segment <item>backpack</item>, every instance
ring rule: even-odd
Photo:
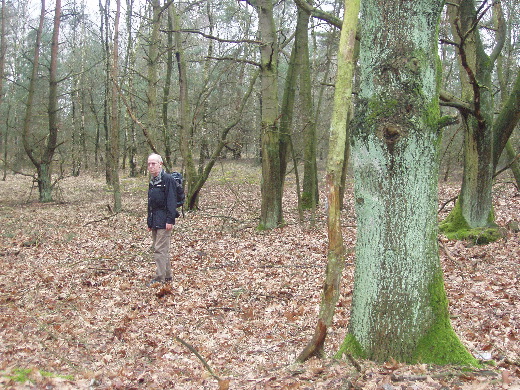
[[[175,181],[177,185],[176,188],[177,208],[181,207],[182,209],[182,214],[184,217],[184,211],[182,207],[185,202],[185,195],[183,181],[184,183],[183,176],[180,172],[171,172],[170,174]]]

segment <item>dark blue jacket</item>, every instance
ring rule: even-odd
[[[149,228],[158,229],[165,229],[167,224],[175,224],[175,219],[178,215],[176,208],[177,201],[176,196],[176,183],[172,176],[163,171],[160,174],[160,181],[156,182],[150,181],[148,193],[148,214],[147,223]]]

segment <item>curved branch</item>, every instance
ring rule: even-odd
[[[225,60],[237,62],[245,63],[259,67],[261,66],[261,64],[253,61],[241,59],[239,59],[231,57],[217,57],[207,56],[204,58],[209,59],[218,60],[222,61]]]
[[[165,32],[166,33],[171,32],[175,33],[177,32],[195,34],[201,35],[202,37],[213,40],[223,43],[247,43],[259,45],[263,43],[260,41],[248,39],[242,39],[236,40],[219,38],[219,37],[204,33],[204,32],[194,29],[181,29],[179,30],[161,30],[161,32]]]
[[[464,113],[469,113],[474,114],[474,107],[468,102],[460,99],[456,97],[456,96],[445,91],[441,91],[439,97],[440,101],[440,105],[445,106],[451,107],[455,108]]]
[[[314,7],[305,0],[294,0],[298,7],[302,9],[309,14],[315,18],[322,20],[339,29],[343,28],[342,27],[342,20],[331,14],[324,11],[318,9]]]

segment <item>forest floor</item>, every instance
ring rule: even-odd
[[[40,204],[31,178],[17,175],[0,182],[0,388],[17,389],[446,389],[520,389],[520,233],[505,229],[506,238],[490,245],[476,246],[439,237],[445,249],[440,251],[454,329],[468,349],[483,362],[482,368],[470,370],[424,365],[405,365],[392,361],[381,364],[332,359],[346,333],[353,285],[354,257],[349,255],[343,277],[342,292],[326,345],[327,359],[295,364],[295,359],[314,333],[327,251],[326,219],[323,207],[318,210],[315,225],[298,222],[294,178],[288,177],[284,202],[285,227],[270,231],[258,232],[260,167],[247,163],[225,162],[216,166],[200,197],[200,210],[177,220],[172,244],[174,277],[171,287],[146,287],[146,283],[154,276],[155,266],[150,252],[151,238],[145,226],[147,178],[122,178],[124,211],[115,215],[110,213],[111,196],[101,176],[69,177],[60,182],[55,203]],[[512,183],[503,178],[493,187],[497,223],[505,227],[510,220],[520,220],[520,194]],[[355,245],[355,218],[349,189],[343,214],[344,239],[348,247]],[[439,208],[458,193],[459,181],[439,185]],[[438,215],[442,219],[453,205],[450,201]],[[212,377],[203,360],[214,373]]]

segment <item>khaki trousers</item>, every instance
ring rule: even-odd
[[[171,238],[172,230],[160,229],[152,229],[153,248],[154,258],[157,267],[156,272],[156,279],[159,281],[163,281],[167,278],[172,278],[171,264],[170,259],[169,253]]]

